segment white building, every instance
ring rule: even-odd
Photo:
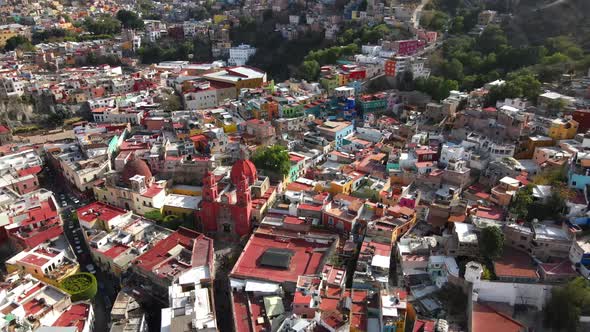
[[[169,301],[170,307],[161,309],[161,332],[171,332],[178,331],[181,327],[186,329],[188,325],[191,331],[213,331],[217,330],[214,308],[211,290],[201,283],[202,280],[207,280],[211,278],[209,270],[207,266],[199,266],[191,269],[185,272],[178,278],[178,282],[169,287]]]
[[[22,96],[25,91],[25,82],[16,77],[3,77],[0,81],[0,95],[8,97],[15,96]]]
[[[451,159],[456,161],[461,160],[471,160],[471,153],[467,150],[463,146],[445,143],[442,147],[440,156],[439,160],[439,164],[446,166]]]
[[[249,58],[256,53],[256,48],[246,44],[242,44],[238,46],[230,48],[229,52],[230,56],[228,62],[230,66],[241,66],[245,65]]]

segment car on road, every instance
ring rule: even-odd
[[[66,207],[67,206],[67,202],[65,201],[61,201],[61,205],[62,207]]]
[[[81,202],[76,198],[75,197],[72,201],[75,203],[73,204],[78,204]]]
[[[80,243],[81,245],[80,240],[75,239],[77,240],[74,241],[76,245],[80,245]]]
[[[93,265],[91,264],[90,264],[86,265],[86,267],[87,271],[93,274],[97,273],[96,272],[96,271]]]
[[[76,251],[78,254],[82,254],[83,253],[82,249],[80,245],[77,245],[76,247]]]

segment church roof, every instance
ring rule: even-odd
[[[255,166],[250,160],[244,159],[240,159],[233,165],[231,171],[230,175],[232,183],[236,185],[241,181],[244,175],[248,180],[250,185],[256,181],[257,177],[257,171]]]
[[[129,161],[124,167],[121,173],[122,181],[127,184],[131,183],[130,182],[130,178],[136,175],[145,176],[146,180],[152,178],[152,174],[149,167],[146,162],[138,158],[136,158]]]

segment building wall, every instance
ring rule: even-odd
[[[486,301],[507,303],[513,306],[516,304],[523,304],[536,306],[540,310],[542,310],[544,305],[550,296],[552,287],[551,285],[535,284],[528,284],[503,282],[479,281],[474,284],[473,289],[477,294],[478,301]]]

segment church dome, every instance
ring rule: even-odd
[[[121,176],[123,183],[130,184],[130,178],[136,175],[144,176],[146,181],[148,181],[152,178],[152,174],[146,162],[138,158],[135,158],[126,163],[121,173]]]
[[[255,166],[250,160],[240,159],[233,165],[231,171],[230,175],[232,183],[236,186],[240,181],[244,175],[248,180],[248,184],[251,185],[256,181],[257,177],[257,171]]]

